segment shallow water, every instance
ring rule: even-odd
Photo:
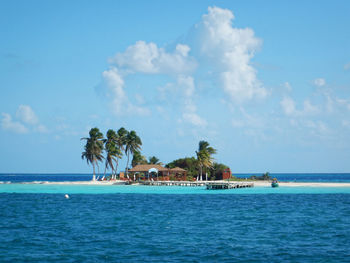
[[[235,194],[337,194],[350,194],[350,187],[280,187],[276,188],[268,187],[258,187],[221,190],[208,190],[204,187],[192,187],[170,186],[151,186],[133,185],[129,186],[123,185],[70,185],[48,184],[0,184],[0,193],[44,193],[77,194],[158,194],[202,194],[209,195],[224,194],[228,195]]]
[[[350,250],[350,194],[244,194],[236,191],[235,194],[132,194],[73,194],[73,187],[69,199],[65,199],[63,193],[53,194],[0,193],[0,262],[163,262],[349,262]],[[53,186],[52,191],[61,191],[60,187]],[[240,191],[258,190],[254,189],[232,189]],[[212,193],[216,191],[201,190]]]

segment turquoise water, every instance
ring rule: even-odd
[[[131,193],[136,187],[119,187],[102,189],[124,189],[129,194],[73,194],[80,189],[54,186],[34,186],[22,185],[26,191],[44,191],[61,192],[52,194],[0,193],[0,262],[328,262],[349,262],[350,252],[350,194],[285,194],[245,194],[248,189],[236,189],[235,194],[211,194],[217,191],[205,192],[210,194],[153,194]],[[64,199],[63,189],[71,193],[69,199]],[[90,187],[84,190],[99,192],[98,187]],[[192,191],[204,192],[206,190],[192,188]],[[267,189],[253,188],[252,191],[262,191]],[[175,192],[181,190],[172,188]]]
[[[6,183],[0,185],[0,262],[246,262],[349,262],[350,254],[350,187],[260,187],[224,190],[207,190],[203,187],[92,185],[74,185]],[[62,176],[34,175],[25,175],[12,181],[20,181],[36,178],[59,180]],[[78,178],[67,174],[68,179],[73,180]],[[66,199],[64,194],[69,194],[70,198]]]
[[[247,188],[223,190],[206,190],[205,187],[188,187],[166,186],[145,186],[137,185],[139,186],[111,185],[70,185],[48,184],[14,184],[0,184],[0,193],[31,193],[64,194],[204,194],[208,195],[217,194],[224,194],[228,195],[235,194],[336,194],[334,193],[343,194],[350,194],[350,187],[281,187],[277,188],[267,187],[261,187]]]

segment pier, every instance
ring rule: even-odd
[[[145,181],[140,184],[154,186],[185,186],[192,187],[205,186],[209,190],[230,189],[239,188],[243,188],[254,187],[254,183],[248,182],[229,182],[201,181],[151,181]]]
[[[206,184],[206,188],[209,190],[219,190],[226,189],[243,188],[247,188],[254,187],[254,183],[248,182],[209,182]]]
[[[185,186],[194,187],[201,186],[205,186],[207,182],[203,181],[165,181],[145,181],[140,184],[146,185],[157,186]]]

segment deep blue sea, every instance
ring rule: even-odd
[[[171,187],[75,185],[57,185],[8,183],[0,185],[0,262],[350,262],[350,188],[284,187],[275,188],[261,187],[215,191],[206,190],[202,187]],[[66,175],[64,180],[59,180],[60,175],[13,175],[9,177],[26,176],[42,177],[31,181],[66,181],[73,177],[86,176],[86,180],[92,179],[90,175]],[[342,180],[349,181],[349,175],[343,175]],[[69,200],[64,197],[65,193],[70,195]],[[313,175],[319,179],[325,175]],[[16,181],[4,180],[1,174],[0,181]],[[20,179],[16,182],[22,182],[27,180]]]
[[[304,182],[350,182],[350,173],[270,173],[270,177],[275,177],[280,181]],[[233,174],[237,177],[242,178],[247,178],[252,175],[260,176],[263,174],[259,174],[257,173],[255,174]]]

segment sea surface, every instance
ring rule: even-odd
[[[270,173],[270,176],[276,178],[280,181],[301,182],[350,182],[350,173]],[[259,174],[257,173],[255,174],[234,174],[234,176],[241,178],[248,178],[252,175],[260,176],[263,174]]]
[[[17,183],[22,182],[45,181],[55,182],[64,181],[85,181],[93,179],[91,174],[40,174],[0,173],[0,182],[8,182]],[[350,173],[283,173],[271,173],[270,176],[275,177],[280,181],[307,182],[350,182]],[[263,174],[254,173],[249,174],[232,174],[235,176],[241,178],[248,178],[253,175],[260,176]],[[104,176],[101,173],[100,177]]]
[[[350,262],[350,187],[321,188],[315,187],[260,187],[214,191],[207,190],[203,187],[155,187],[145,186],[28,184],[23,179],[13,183],[0,183],[0,262]],[[35,181],[47,181],[51,175],[17,175],[13,176],[39,176],[45,179]],[[69,178],[88,175],[64,175]],[[65,198],[65,194],[69,194],[69,199]]]

